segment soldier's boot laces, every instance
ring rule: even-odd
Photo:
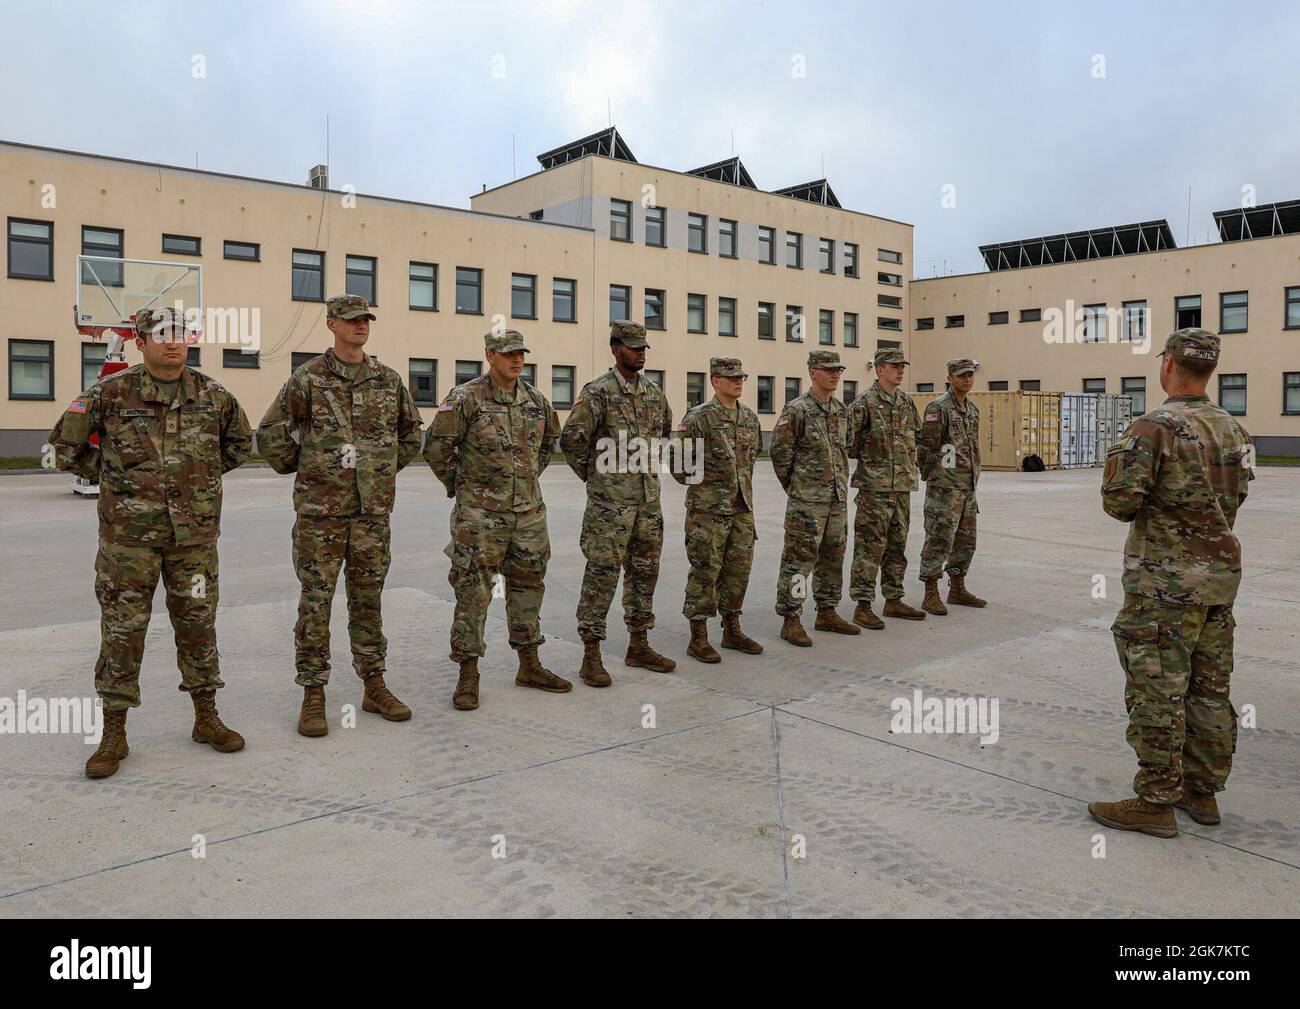
[[[1089,804],[1088,809],[1093,818],[1104,825],[1115,829],[1137,831],[1153,836],[1164,838],[1175,838],[1178,833],[1176,821],[1172,806],[1153,803],[1139,797],[1116,802],[1094,802]]]
[[[479,672],[476,658],[468,658],[459,663],[459,677],[453,693],[453,707],[458,710],[473,710],[479,707]]]
[[[88,760],[85,766],[86,777],[94,779],[107,777],[117,772],[120,763],[129,753],[125,727],[127,709],[121,710],[103,711],[103,732],[99,746]]]
[[[596,688],[609,687],[612,683],[612,678],[604,666],[600,638],[584,639],[584,655],[580,670],[580,677],[584,683]]]
[[[782,628],[780,634],[781,638],[794,645],[801,647],[811,647],[813,643],[803,627],[798,615],[785,615]]]
[[[648,643],[648,632],[644,630],[632,631],[627,652],[624,661],[626,665],[646,668],[656,672],[666,673],[675,670],[676,662],[656,652]]]
[[[690,619],[691,639],[687,649],[687,654],[701,662],[712,664],[721,662],[721,657],[708,641],[708,627],[707,620],[701,619]]]
[[[973,607],[983,607],[987,605],[987,601],[967,591],[964,582],[964,577],[949,574],[949,590],[947,598],[948,603]]]
[[[215,691],[203,691],[190,693],[195,712],[195,721],[191,736],[194,741],[211,745],[215,751],[226,753],[242,750],[245,745],[245,740],[241,735],[223,723],[218,712],[215,700]]]
[[[325,690],[323,686],[306,686],[298,722],[298,732],[304,736],[315,737],[328,735],[328,724],[325,708]]]
[[[518,649],[519,667],[515,681],[517,685],[539,689],[549,692],[561,693],[570,691],[572,687],[571,682],[556,675],[542,666],[539,659],[536,646],[529,646]]]
[[[878,630],[885,628],[885,623],[872,611],[871,602],[864,600],[857,604],[853,617],[853,623],[866,628]]]
[[[375,673],[363,680],[363,711],[379,713],[385,719],[391,721],[401,721],[410,719],[412,713],[410,708],[393,695],[384,682],[383,674]]]
[[[925,582],[925,593],[922,607],[925,612],[936,615],[947,615],[948,611],[941,598],[938,587],[938,579]]]
[[[883,611],[883,616],[913,620],[925,620],[926,613],[911,606],[900,599],[891,599],[886,601]]]
[[[762,654],[763,646],[756,641],[747,636],[741,627],[739,613],[724,614],[722,621],[723,633],[720,643],[722,647],[739,651],[748,654]]]
[[[826,607],[818,610],[817,616],[813,627],[818,630],[850,635],[860,635],[860,628],[853,624],[843,619],[833,607]]]
[[[1196,792],[1185,789],[1182,798],[1174,803],[1176,807],[1185,810],[1198,824],[1207,825],[1218,825],[1221,821],[1221,816],[1214,792]]]

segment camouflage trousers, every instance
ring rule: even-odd
[[[451,515],[451,541],[445,550],[452,563],[447,576],[456,598],[450,641],[450,658],[457,663],[485,655],[484,634],[488,609],[494,594],[494,583],[500,585],[505,600],[510,646],[515,649],[540,645],[544,640],[540,630],[540,614],[545,588],[544,579],[551,553],[545,505],[523,512],[499,512],[457,504]]]
[[[843,562],[848,539],[847,520],[847,502],[811,502],[789,498],[784,523],[784,541],[777,587],[776,612],[783,616],[801,614],[811,575],[813,596],[818,609],[836,606],[841,600],[843,584]]]
[[[385,672],[386,640],[382,630],[381,597],[390,562],[390,535],[388,514],[347,516],[298,516],[293,529],[293,561],[301,589],[295,633],[297,684],[304,686],[326,686],[330,673],[330,615],[340,570],[344,569],[348,614],[348,626],[354,669],[361,678]]]
[[[927,485],[924,506],[925,539],[921,557],[920,577],[923,582],[937,580],[945,569],[951,576],[964,577],[969,569],[975,550],[978,507],[974,490]]]
[[[581,550],[587,562],[577,609],[578,632],[582,640],[605,640],[606,620],[618,583],[621,569],[623,576],[622,604],[625,625],[629,631],[647,630],[655,626],[653,604],[663,543],[664,527],[660,502],[622,503],[590,498],[584,514],[580,542]]]
[[[877,579],[879,575],[882,596],[887,600],[903,599],[904,593],[904,580],[907,564],[905,552],[910,523],[910,508],[911,496],[909,492],[880,492],[864,489],[857,495],[854,528],[853,557],[850,572],[850,599],[869,602],[874,600]]]
[[[687,559],[690,564],[683,613],[688,620],[706,619],[720,612],[724,615],[741,614],[753,561],[756,533],[753,512],[742,512],[732,515],[718,515],[707,512],[688,510],[685,523],[685,542]]]
[[[1125,673],[1125,703],[1130,718],[1125,738],[1138,754],[1139,768],[1133,784],[1135,794],[1154,803],[1171,804],[1183,795],[1184,790],[1207,793],[1222,790],[1230,773],[1237,734],[1236,713],[1229,700],[1235,622],[1231,605],[1185,606],[1164,603],[1156,599],[1129,594],[1112,627],[1121,666]]]
[[[140,705],[139,674],[155,591],[161,576],[174,636],[183,692],[209,691],[222,687],[215,633],[215,622],[218,599],[218,559],[216,543],[186,546],[140,546],[101,541],[96,561],[95,593],[101,609],[101,649],[95,668],[95,688],[106,710],[123,710]]]

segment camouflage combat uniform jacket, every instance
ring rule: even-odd
[[[910,492],[918,489],[917,438],[920,422],[914,402],[900,387],[891,399],[877,382],[848,408],[850,454],[858,461],[852,480],[852,486],[877,492]]]
[[[672,436],[672,411],[662,390],[642,373],[631,383],[614,367],[605,374],[587,384],[575,403],[561,435],[561,449],[570,467],[586,484],[589,498],[619,503],[656,502],[660,499],[659,472],[653,469],[649,472],[601,472],[597,465],[603,439],[610,439],[609,444],[617,445],[621,434],[629,444],[633,438],[669,440]]]
[[[679,438],[697,440],[704,445],[703,478],[699,483],[689,484],[685,470],[673,472],[674,480],[687,485],[686,506],[688,511],[705,511],[715,515],[727,515],[753,511],[752,479],[755,462],[761,447],[761,430],[757,414],[742,403],[736,403],[735,419],[715,398],[688,411],[677,429]]]
[[[959,405],[950,390],[927,405],[918,447],[919,472],[929,485],[961,490],[974,490],[980,476],[979,411],[974,402],[968,397],[963,408]],[[954,453],[952,466],[944,466],[945,448],[952,444]]]
[[[117,544],[193,546],[214,543],[219,535],[223,474],[239,466],[249,456],[252,438],[247,419],[235,398],[217,381],[188,367],[183,368],[174,403],[166,403],[143,363],[109,376],[80,394],[49,434],[60,467],[100,484],[98,507],[101,540]],[[90,443],[91,435],[98,435],[98,445]]]
[[[846,501],[848,491],[848,415],[844,403],[832,396],[824,405],[809,391],[786,405],[773,432],[769,452],[776,475],[789,497],[797,500],[822,503]]]

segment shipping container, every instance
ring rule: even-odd
[[[1128,395],[1103,394],[1099,398],[1098,411],[1098,442],[1097,455],[1099,464],[1104,464],[1107,452],[1112,445],[1119,441],[1132,419],[1132,397]]]
[[[1097,465],[1098,435],[1098,395],[1091,393],[1061,393],[1060,431],[1060,461],[1062,468],[1083,468]]]
[[[1002,471],[1020,471],[1023,467],[1024,458],[1037,454],[1048,470],[1060,467],[1060,392],[972,392],[969,397],[980,411],[980,444],[982,469]],[[912,393],[912,397],[923,417],[925,407],[943,393]]]

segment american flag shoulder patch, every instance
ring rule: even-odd
[[[454,410],[454,404],[452,400],[447,400],[438,407],[438,412],[444,412]]]
[[[925,422],[937,422],[939,419],[939,415],[936,413],[932,414],[925,414]]]
[[[85,400],[78,399],[73,401],[68,408],[67,412],[85,414],[88,409],[88,405]]]

